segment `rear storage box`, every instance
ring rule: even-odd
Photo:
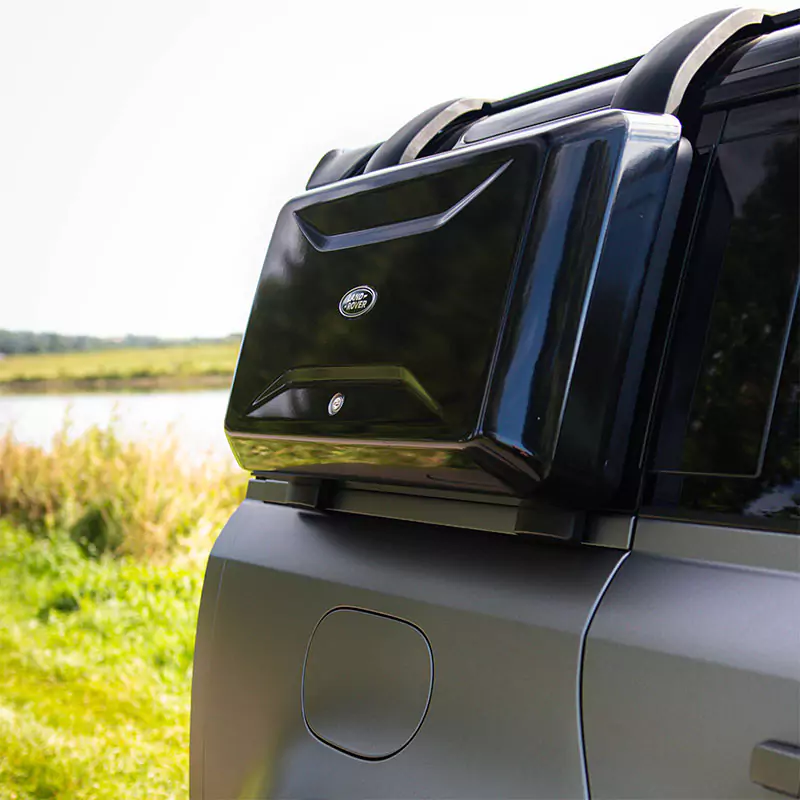
[[[608,109],[466,145],[463,140],[451,151],[314,189],[287,203],[279,216],[258,285],[231,393],[225,426],[237,459],[248,470],[452,488],[467,487],[522,496],[576,488],[595,498],[614,488],[625,455],[632,412],[687,159],[676,118]]]

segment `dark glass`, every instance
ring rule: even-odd
[[[766,103],[757,103],[736,108],[729,112],[725,128],[723,142],[752,136],[772,133],[791,132],[797,130],[800,122],[800,96],[796,92]]]
[[[757,477],[728,477],[687,475],[675,473],[657,473],[652,478],[647,513],[705,522],[770,528],[800,534],[800,318],[796,314],[788,341],[789,345],[779,386],[761,471]]]
[[[673,343],[666,399],[654,467],[662,473],[655,478],[650,503],[668,513],[705,519],[710,515],[799,519],[800,467],[798,463],[798,346],[797,298],[800,285],[800,187],[798,183],[800,139],[796,133],[728,141],[720,145],[700,219],[699,232],[691,259]],[[758,120],[762,129],[770,130],[769,111],[781,112],[781,105],[762,103],[760,120],[758,107],[749,108],[746,119],[731,112],[727,124],[741,131],[742,119]]]
[[[688,477],[683,482],[681,504],[687,508],[709,512],[734,513],[750,518],[782,523],[785,529],[792,532],[800,532],[800,350],[798,346],[800,327],[796,318],[789,339],[790,343],[771,422],[769,436],[761,470],[757,477],[721,480],[712,478]]]
[[[689,429],[681,467],[687,471],[744,474],[758,474],[764,439],[796,295],[798,272],[798,137],[756,139],[720,146],[718,155],[719,183],[717,191],[727,191],[730,197],[732,218],[720,279],[716,293],[698,382],[689,416]]]
[[[704,115],[701,121],[698,133],[695,139],[695,147],[700,150],[717,144],[725,121],[727,112],[723,111],[719,111]]]

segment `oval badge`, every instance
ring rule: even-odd
[[[364,285],[349,290],[341,299],[339,303],[339,311],[344,317],[351,318],[357,317],[365,314],[373,308],[377,300],[377,293],[372,287]]]

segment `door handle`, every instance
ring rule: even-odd
[[[761,743],[753,749],[750,766],[750,775],[751,781],[773,791],[778,792],[793,798],[800,798],[800,747],[772,740]]]

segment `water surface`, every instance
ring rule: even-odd
[[[223,431],[223,424],[228,395],[228,389],[174,392],[128,393],[40,394],[0,395],[0,434],[12,426],[16,437],[22,441],[47,447],[68,417],[70,435],[77,436],[93,425],[106,427],[113,421],[118,432],[124,438],[138,441],[165,437],[171,430],[187,455],[199,458],[206,455],[234,462]]]

